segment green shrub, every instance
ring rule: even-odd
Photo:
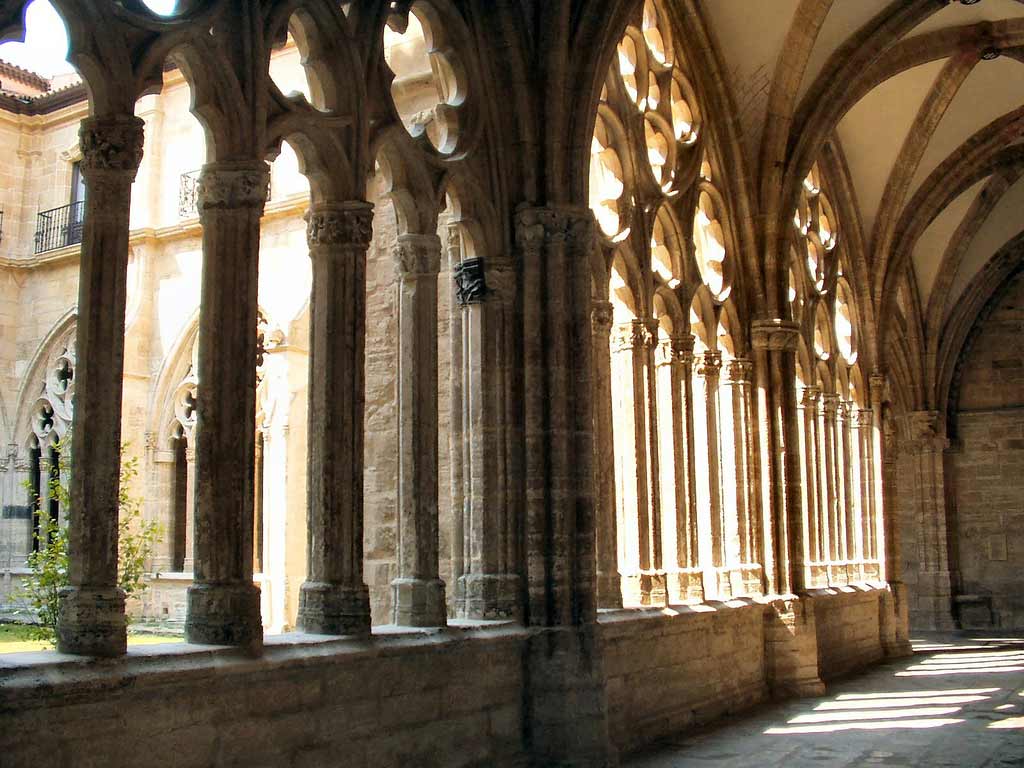
[[[63,474],[68,441],[67,436],[59,446],[62,472],[49,482],[49,493],[57,498],[63,511],[63,522],[58,525],[42,509],[37,535],[38,548],[28,556],[27,564],[30,572],[23,582],[21,596],[37,623],[32,630],[35,639],[54,642],[59,608],[59,590],[69,584],[68,569],[68,521],[73,513],[68,490],[59,479]],[[142,514],[142,499],[131,495],[129,488],[138,474],[138,458],[128,457],[123,460],[120,470],[118,537],[118,585],[129,598],[139,596],[148,587],[144,577],[146,563],[152,555],[155,545],[163,538],[160,523],[144,520]],[[126,452],[126,444],[122,449],[122,457]]]

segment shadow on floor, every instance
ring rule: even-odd
[[[915,656],[880,665],[860,675],[830,684],[827,696],[773,704],[705,730],[695,731],[623,760],[624,768],[667,768],[721,766],[736,768],[788,768],[848,766],[926,766],[930,768],[1003,768],[1024,766],[1024,636],[990,635],[964,632],[955,634],[922,634],[914,639]]]

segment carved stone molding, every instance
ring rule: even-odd
[[[730,384],[744,384],[749,383],[752,379],[753,369],[753,365],[751,361],[742,358],[730,361],[726,368],[727,380]]]
[[[765,349],[771,351],[780,351],[795,352],[799,346],[800,332],[799,325],[792,321],[777,319],[757,320],[752,323],[751,332],[752,344],[755,349]]]
[[[656,331],[652,333],[651,325],[642,320],[633,320],[631,323],[631,345],[635,348],[648,348],[652,347],[657,336]]]
[[[144,121],[140,118],[133,116],[89,118],[82,121],[79,133],[79,139],[82,155],[81,168],[87,179],[92,179],[107,172],[126,175],[130,180],[134,178],[143,157],[144,135]]]
[[[395,267],[399,277],[435,277],[439,274],[441,257],[441,242],[439,237],[435,235],[404,234],[399,236],[394,253]]]
[[[610,334],[613,322],[613,316],[614,312],[612,303],[608,301],[593,301],[591,309],[592,330],[595,335],[599,335],[607,339]]]
[[[693,361],[693,350],[695,341],[692,334],[681,334],[672,337],[672,348],[676,361],[687,366],[692,365]]]
[[[872,405],[881,405],[886,399],[886,389],[887,381],[885,375],[876,371],[871,374],[869,378],[869,391]]]
[[[722,356],[720,352],[709,350],[697,356],[698,364],[697,373],[705,378],[710,380],[714,379],[717,380],[720,375],[722,364]]]
[[[872,428],[874,417],[874,412],[870,409],[852,408],[851,411],[853,426],[855,429],[866,430]]]
[[[486,282],[486,274],[483,257],[462,260],[453,271],[453,276],[456,286],[456,297],[459,304],[465,306],[470,304],[481,303],[486,300],[490,292]]]
[[[516,241],[521,248],[528,251],[539,247],[545,243],[552,244],[565,243],[590,246],[594,238],[594,224],[593,215],[589,209],[550,207],[537,207],[518,210],[515,217]]]
[[[337,248],[342,247],[365,251],[369,247],[372,237],[373,205],[362,201],[350,201],[345,203],[335,204],[319,204],[312,207],[306,214],[307,230],[307,242],[310,248],[327,247]]]
[[[268,164],[261,162],[248,162],[226,163],[211,163],[204,166],[199,178],[197,196],[197,208],[200,214],[210,210],[233,210],[250,208],[262,211],[268,195],[270,177]]]
[[[822,393],[822,406],[823,412],[826,418],[832,420],[838,417],[839,409],[841,398],[836,393]]]
[[[815,387],[803,387],[801,395],[800,405],[805,408],[813,410],[817,410],[821,397],[821,393],[819,388]]]

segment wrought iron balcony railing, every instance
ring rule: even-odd
[[[79,201],[61,207],[41,212],[37,215],[37,226],[35,236],[35,253],[40,253],[81,243],[84,226],[85,201]]]
[[[179,197],[179,217],[184,219],[198,216],[197,202],[199,176],[201,172],[199,169],[182,174],[180,178]]]

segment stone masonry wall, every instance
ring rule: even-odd
[[[845,675],[879,660],[883,657],[880,635],[880,591],[860,586],[850,586],[816,591],[813,598],[819,665],[819,674],[822,680],[829,680]]]
[[[764,604],[737,602],[728,604],[681,606],[669,613],[660,611],[629,611],[610,613],[600,619],[601,635],[604,641],[610,733],[613,744],[620,752],[629,753],[644,745],[721,716],[753,706],[767,698],[763,628]]]
[[[994,627],[1012,629],[1024,628],[1024,591],[1021,587],[1021,565],[1024,560],[1024,276],[1019,276],[982,327],[964,363],[959,405],[957,439],[951,458],[956,527],[955,536],[961,583],[958,617],[964,628]]]

